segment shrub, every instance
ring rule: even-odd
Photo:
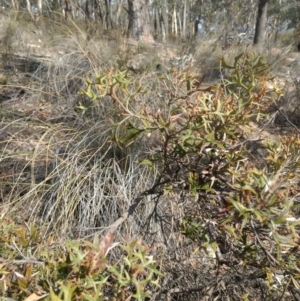
[[[64,246],[53,244],[53,238],[49,237],[46,241],[43,241],[43,229],[34,226],[22,227],[10,222],[9,226],[6,221],[0,225],[1,241],[1,288],[0,295],[18,300],[48,300],[57,301],[62,300],[66,301],[77,300],[105,300],[109,298],[115,300],[144,300],[149,294],[149,287],[153,291],[158,285],[161,274],[155,261],[150,253],[151,249],[141,245],[141,241],[137,240],[121,244],[114,242],[115,237],[111,232],[100,240],[96,236],[93,242],[82,241],[78,242],[69,240]],[[114,248],[118,255],[118,260],[113,259],[110,254]]]
[[[113,117],[114,127],[113,139],[119,148],[126,149],[129,145],[146,144],[150,149],[139,162],[157,172],[157,178],[152,187],[147,187],[141,195],[157,195],[156,202],[162,195],[189,194],[195,197],[195,203],[186,208],[181,224],[181,232],[207,251],[211,250],[219,263],[232,267],[240,263],[244,269],[250,267],[261,271],[268,285],[268,294],[283,294],[294,285],[298,289],[297,279],[299,275],[295,261],[286,255],[292,253],[297,249],[297,206],[295,202],[297,193],[299,141],[296,137],[283,137],[280,144],[265,143],[256,138],[248,138],[251,131],[250,121],[261,122],[267,120],[266,109],[280,98],[282,92],[275,87],[271,97],[267,92],[267,82],[270,78],[268,63],[263,57],[247,53],[236,56],[232,66],[220,57],[222,67],[227,70],[225,78],[221,78],[219,85],[203,87],[198,78],[186,72],[173,71],[162,76],[158,82],[157,94],[156,98],[161,100],[160,106],[154,107],[152,101],[152,92],[142,85],[138,85],[127,73],[117,70],[86,81],[87,85],[82,94],[91,100],[91,107],[106,97],[110,97],[115,103],[117,112]],[[141,201],[142,197],[134,201],[127,214],[122,217],[119,224],[127,218]],[[279,281],[277,276],[279,270],[284,272],[285,277]],[[281,287],[274,292],[274,286],[277,281]],[[266,157],[261,158],[260,147]],[[254,149],[254,153],[250,152],[249,143]]]

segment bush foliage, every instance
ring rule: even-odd
[[[137,240],[121,244],[114,241],[114,235],[110,232],[100,240],[96,236],[93,242],[83,241],[78,242],[69,240],[65,245],[54,244],[52,236],[43,242],[43,231],[29,224],[27,228],[3,223],[0,228],[1,234],[1,295],[10,297],[16,300],[37,300],[68,301],[75,300],[115,300],[143,300],[150,295],[147,289],[158,287],[161,274],[154,259],[150,254],[150,248],[145,247]],[[109,253],[114,249],[118,249],[118,260],[111,258]]]
[[[181,230],[184,235],[199,243],[199,247],[213,249],[218,260],[223,263],[230,264],[231,260],[224,258],[220,250],[215,232],[219,233],[219,239],[227,240],[226,253],[232,252],[241,265],[259,267],[267,276],[268,284],[271,289],[279,269],[286,277],[284,282],[299,288],[298,282],[299,275],[293,258],[287,255],[297,250],[297,228],[299,223],[295,216],[298,208],[297,200],[299,141],[295,136],[283,137],[281,144],[265,143],[265,157],[249,150],[249,144],[261,143],[255,137],[251,139],[246,136],[251,129],[249,121],[262,122],[268,117],[264,112],[280,98],[282,92],[276,87],[270,92],[267,88],[267,82],[271,80],[267,61],[262,57],[248,53],[237,56],[232,64],[225,62],[224,58],[219,58],[222,70],[219,84],[203,88],[199,79],[186,72],[178,72],[174,70],[162,76],[159,83],[161,107],[153,107],[150,98],[150,93],[131,79],[126,72],[115,71],[88,81],[83,94],[93,101],[101,101],[101,97],[107,96],[112,98],[119,110],[113,120],[114,128],[113,139],[120,148],[125,149],[131,144],[150,139],[150,147],[156,145],[140,162],[158,171],[157,181],[144,194],[170,195],[185,192],[195,196],[195,202],[201,204],[201,209],[188,214],[182,218]],[[141,103],[141,95],[146,101]]]

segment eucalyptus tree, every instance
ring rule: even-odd
[[[153,36],[151,32],[151,27],[149,15],[148,6],[145,0],[128,0],[128,16],[129,20],[128,25],[128,30],[127,37],[136,40],[143,40],[149,42],[154,42]]]
[[[254,42],[255,45],[262,46],[263,42],[264,42],[266,26],[267,22],[267,5],[269,0],[259,0],[258,3],[258,10],[257,14],[255,31]]]
[[[153,25],[153,29],[156,37],[160,40],[165,41],[168,34],[169,25],[168,6],[168,1],[166,0],[155,0],[151,2],[150,15],[150,21]]]

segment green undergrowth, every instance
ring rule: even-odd
[[[0,224],[0,231],[1,235],[0,242],[1,266],[0,293],[2,297],[8,297],[12,300],[50,300],[55,301],[66,300],[143,300],[149,296],[149,289],[156,289],[159,285],[159,279],[162,275],[155,260],[151,254],[151,249],[142,245],[140,240],[129,241],[121,244],[115,240],[115,236],[110,232],[100,239],[96,236],[92,242],[84,241],[67,241],[62,243],[58,242],[56,237],[48,236],[47,239],[43,239],[44,230],[33,225],[17,224],[10,220],[3,219]],[[110,256],[112,249],[119,255],[116,259]]]

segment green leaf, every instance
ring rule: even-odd
[[[243,53],[239,54],[239,55],[235,57],[234,69],[236,69],[238,65],[238,63],[240,59],[244,54],[245,53]]]
[[[291,239],[287,237],[281,235],[276,232],[273,233],[274,238],[279,245],[289,245],[294,247],[298,247],[298,244],[294,241]]]
[[[74,245],[76,244],[70,240],[69,239],[68,244],[74,252],[76,256],[74,257],[74,254],[72,257],[74,258],[70,259],[72,260],[72,265],[77,265],[81,263],[84,259],[88,253],[89,252],[83,253],[81,252],[78,245]]]
[[[27,289],[28,285],[28,280],[24,277],[17,277],[18,285],[20,289],[25,290]]]
[[[261,211],[257,210],[258,209],[253,209],[253,212],[256,216],[258,220],[262,223],[263,222],[265,218]]]
[[[76,108],[82,111],[82,115],[84,115],[88,109],[88,107],[83,105],[82,104],[80,101],[79,105],[76,106]]]
[[[219,57],[219,58],[221,62],[221,67],[227,69],[234,69],[234,67],[227,64],[225,61],[224,57]]]
[[[140,164],[145,165],[151,168],[154,166],[154,161],[149,159],[144,159],[144,160],[140,162]]]
[[[238,237],[236,233],[236,230],[233,226],[229,225],[225,225],[225,227],[229,234],[231,234],[236,240]]]
[[[77,286],[75,285],[71,285],[73,284],[68,283],[67,287],[66,285],[62,285],[61,290],[64,296],[64,301],[72,301],[74,296],[74,292],[77,290]]]
[[[234,200],[230,198],[229,201],[235,208],[239,213],[244,213],[247,209],[246,207],[239,202]]]
[[[146,131],[143,129],[138,129],[134,127],[130,122],[126,127],[127,130],[127,134],[126,135],[119,138],[119,141],[122,143],[126,144],[127,146],[134,142],[138,135]]]
[[[254,187],[250,187],[252,186],[245,184],[247,185],[244,185],[240,188],[245,191],[249,191],[253,193],[255,195],[257,195],[257,192],[252,188]]]
[[[244,212],[241,226],[241,230],[244,229],[244,228],[248,222],[249,220],[249,216],[250,218],[249,213],[245,213]]]
[[[216,132],[212,131],[210,133],[205,136],[205,140],[208,142],[212,143],[215,142],[216,138],[215,140],[215,133]]]
[[[51,301],[65,301],[61,299],[57,296],[55,294],[51,287],[50,288],[50,295]]]
[[[186,149],[176,141],[175,144],[174,148],[174,152],[180,156],[180,158],[183,158],[187,153]]]
[[[273,219],[274,223],[278,225],[286,224],[286,220],[287,216],[280,215],[278,216],[277,217]]]

